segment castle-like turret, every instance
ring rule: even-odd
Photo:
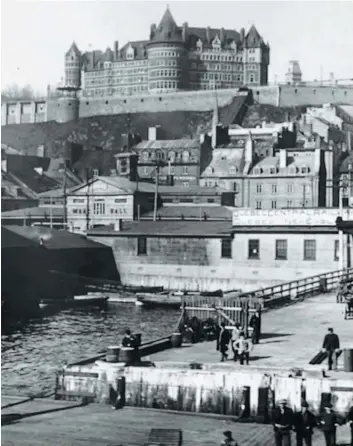
[[[182,30],[179,29],[168,7],[162,18],[158,27],[154,25],[151,26],[150,40],[147,45],[147,51],[149,63],[149,91],[154,92],[170,92],[184,89],[187,83],[185,77],[186,69],[186,65],[185,43]]]
[[[65,55],[65,86],[73,87],[79,89],[81,86],[81,54],[75,42],[73,42],[71,46]]]

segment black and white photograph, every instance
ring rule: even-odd
[[[1,446],[353,446],[353,1],[237,0],[231,1],[1,0]]]

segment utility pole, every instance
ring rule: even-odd
[[[159,174],[159,170],[160,166],[159,160],[157,160],[156,167],[155,187],[154,206],[153,221],[156,221],[157,214],[157,210],[158,192]]]
[[[53,202],[53,198],[51,194],[50,199],[50,227],[52,230],[53,226],[53,208],[52,210]]]
[[[64,229],[67,229],[67,189],[66,191],[67,183],[67,179],[66,170],[67,168],[66,163],[65,161],[64,174],[63,188],[64,202]]]
[[[90,217],[90,209],[89,194],[90,190],[89,179],[89,170],[90,169],[86,168],[86,177],[87,185],[86,204],[86,229],[87,233],[89,229]]]
[[[344,269],[344,237],[343,232],[341,229],[339,232],[339,248],[340,252],[339,257],[339,269],[342,270]],[[342,219],[343,217],[343,200],[342,193],[343,185],[341,181],[339,183],[339,215]]]

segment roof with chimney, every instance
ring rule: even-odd
[[[262,158],[255,162],[250,172],[251,175],[263,175],[267,176],[289,174],[305,174],[310,176],[315,175],[320,167],[320,165],[316,165],[317,160],[315,151],[305,152],[298,154],[295,156],[288,156],[288,152],[286,150],[286,167],[280,169],[280,152],[275,156],[270,156]]]
[[[204,171],[201,176],[203,178],[217,178],[232,177],[243,173],[244,164],[244,149],[236,147],[220,148],[216,147],[213,151],[213,157],[211,162],[207,168]]]

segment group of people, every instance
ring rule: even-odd
[[[141,339],[140,335],[136,335],[132,334],[131,330],[126,328],[124,336],[121,343],[122,347],[138,348],[139,347],[141,343]]]
[[[221,362],[227,361],[228,357],[229,344],[231,343],[231,346],[233,354],[233,360],[237,362],[238,358],[241,365],[245,364],[243,363],[249,364],[250,354],[254,344],[258,344],[260,340],[260,314],[256,311],[249,321],[249,325],[252,329],[252,337],[248,339],[238,323],[230,330],[226,328],[226,324],[222,321],[221,328],[217,342],[217,349],[221,354]]]
[[[295,413],[288,407],[286,400],[281,400],[275,410],[273,416],[273,421],[275,440],[276,446],[291,446],[291,431],[294,430],[296,434],[296,446],[312,446],[313,429],[321,425],[325,440],[326,446],[336,446],[336,432],[339,422],[337,417],[330,403],[326,403],[324,407],[324,412],[318,423],[316,418],[310,410],[307,402],[303,401],[301,411]],[[353,407],[351,407],[348,413],[346,421],[350,426],[351,432],[351,445],[353,445]]]

